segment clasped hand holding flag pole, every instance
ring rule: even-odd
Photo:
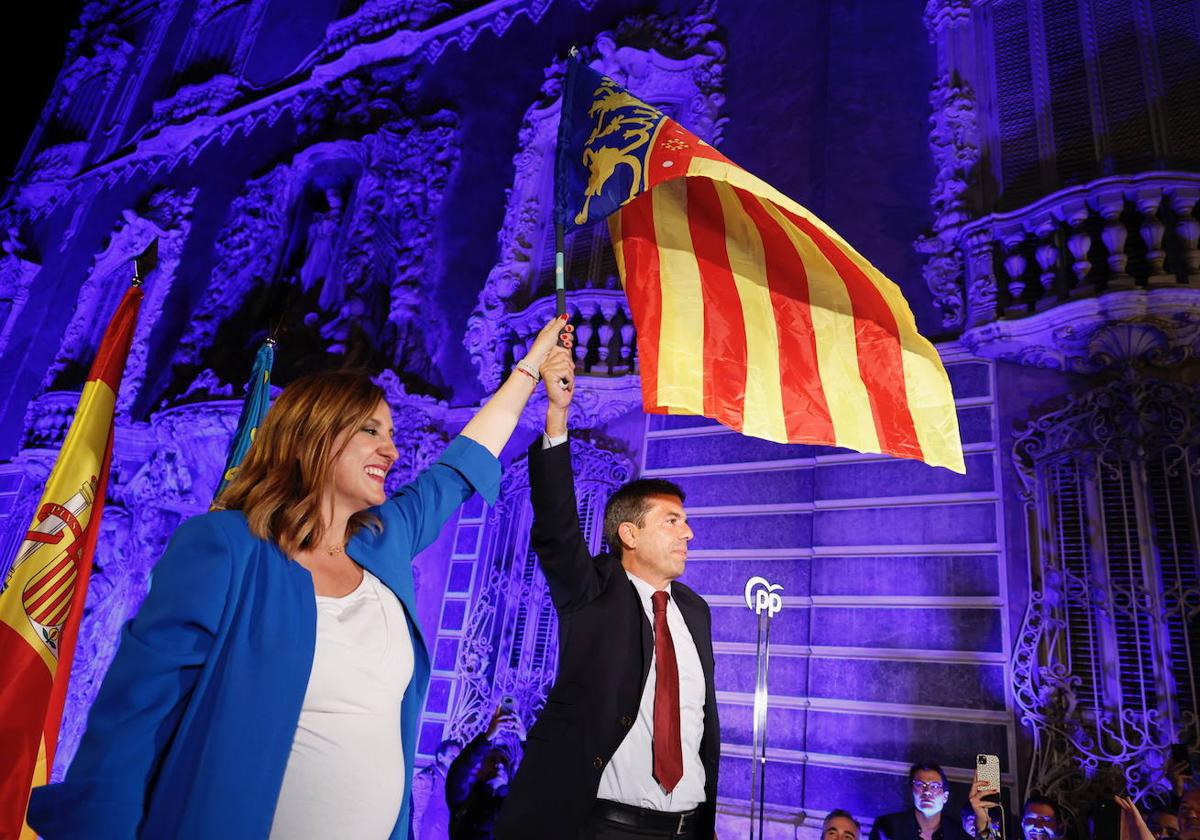
[[[644,407],[648,413],[703,415],[743,434],[778,442],[828,445],[913,459],[965,473],[951,384],[934,346],[917,332],[913,315],[899,288],[821,220],[610,79],[582,63],[573,49],[567,63],[555,168],[556,282],[559,312],[564,312],[563,232],[607,218],[617,263],[637,334]]]

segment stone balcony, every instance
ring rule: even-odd
[[[962,342],[980,355],[1044,367],[1090,373],[1127,363],[1174,364],[1200,351],[1200,222],[1195,214],[1200,197],[1200,173],[1153,172],[1132,176],[1114,176],[1059,191],[1019,210],[986,216],[964,226],[959,241],[965,257],[968,319]]]
[[[624,292],[619,289],[599,289],[583,288],[567,292],[567,308],[576,338],[573,349],[577,379],[576,395],[569,419],[571,428],[591,428],[622,416],[641,404],[642,399],[635,331]],[[525,354],[539,331],[555,314],[555,299],[553,295],[537,299],[524,310],[505,317],[503,333],[498,337],[497,352],[503,368],[507,371]],[[542,388],[537,388],[522,419],[522,423],[531,428],[543,428],[545,413],[545,396]]]
[[[615,377],[637,372],[636,337],[625,294],[622,290],[581,289],[568,292],[567,307],[576,337],[574,349],[577,375]],[[508,369],[524,355],[539,331],[555,313],[555,298],[550,296],[537,300],[522,312],[511,315],[506,321],[507,333],[500,343],[501,354]]]

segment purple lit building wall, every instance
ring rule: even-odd
[[[843,806],[865,820],[901,807],[907,764],[927,758],[946,765],[960,804],[977,752],[1000,755],[1009,805],[1036,788],[1081,807],[1108,784],[1148,797],[1162,789],[1166,747],[1177,740],[1200,746],[1200,399],[1194,355],[1200,344],[1200,7],[1184,0],[930,0],[926,3],[579,0],[91,0],[70,38],[62,70],[0,204],[0,571],[12,557],[71,418],[86,369],[138,252],[156,235],[161,243],[119,400],[113,473],[56,770],[68,764],[122,624],[137,609],[171,529],[208,507],[257,344],[278,330],[276,385],[323,366],[360,363],[381,371],[410,473],[428,464],[498,382],[551,311],[550,171],[564,56],[569,46],[827,221],[904,289],[924,334],[935,338],[954,385],[968,470],[962,477],[914,462],[742,438],[702,420],[643,415],[635,340],[604,231],[581,231],[567,242],[580,383],[573,420],[581,515],[594,541],[606,493],[635,474],[668,477],[685,487],[696,536],[685,580],[712,604],[723,737],[720,830],[739,834],[748,813],[755,626],[741,590],[752,573],[783,584],[786,606],[773,631],[768,809],[774,837],[812,836],[827,810]],[[529,504],[523,449],[539,431],[543,407],[535,400],[508,452],[502,497],[492,509],[473,499],[417,563],[420,620],[434,644],[434,674],[418,750],[425,761],[442,737],[475,735],[505,693],[533,720],[554,677],[556,621],[528,546]]]

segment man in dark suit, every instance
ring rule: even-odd
[[[632,482],[618,489],[606,506],[604,532],[612,553],[592,557],[579,528],[566,422],[573,391],[573,362],[567,352],[554,351],[541,368],[549,400],[545,435],[530,448],[529,462],[534,520],[531,537],[559,617],[559,659],[557,680],[542,713],[528,735],[525,754],[495,828],[498,840],[613,840],[625,838],[713,838],[720,740],[714,684],[710,610],[694,591],[674,580],[683,574],[691,532],[683,506],[683,492],[671,482],[650,479]]]
[[[938,764],[930,762],[919,762],[911,766],[908,776],[908,785],[912,806],[901,811],[881,816],[874,821],[869,840],[967,840],[960,821],[944,815],[944,810],[950,797],[950,790],[946,775]],[[979,785],[974,785],[971,792],[973,797]],[[986,808],[982,812],[986,818]]]

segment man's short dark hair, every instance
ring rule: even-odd
[[[453,748],[461,749],[463,745],[461,741],[456,739],[445,739],[439,744],[435,750],[435,758],[441,757],[447,754]]]
[[[606,504],[603,533],[610,551],[619,558],[623,555],[623,550],[619,534],[619,526],[624,522],[630,522],[641,527],[649,507],[650,497],[661,496],[677,497],[681,503],[685,500],[684,492],[679,486],[668,480],[650,478],[652,479],[640,479],[624,484],[615,491]]]
[[[910,788],[915,780],[918,772],[923,771],[935,772],[939,775],[944,789],[949,789],[947,776],[939,764],[932,762],[923,762],[919,763],[914,763],[910,768],[908,774],[908,784]]]
[[[827,829],[830,822],[837,817],[846,818],[854,824],[857,830],[861,833],[861,825],[857,819],[850,813],[843,809],[838,808],[831,811],[827,814],[822,823],[822,833]]]
[[[1028,810],[1030,805],[1039,804],[1050,808],[1053,812],[1054,817],[1061,826],[1064,822],[1062,810],[1058,802],[1048,797],[1038,794],[1034,794],[1027,799],[1022,807],[1022,817]]]

